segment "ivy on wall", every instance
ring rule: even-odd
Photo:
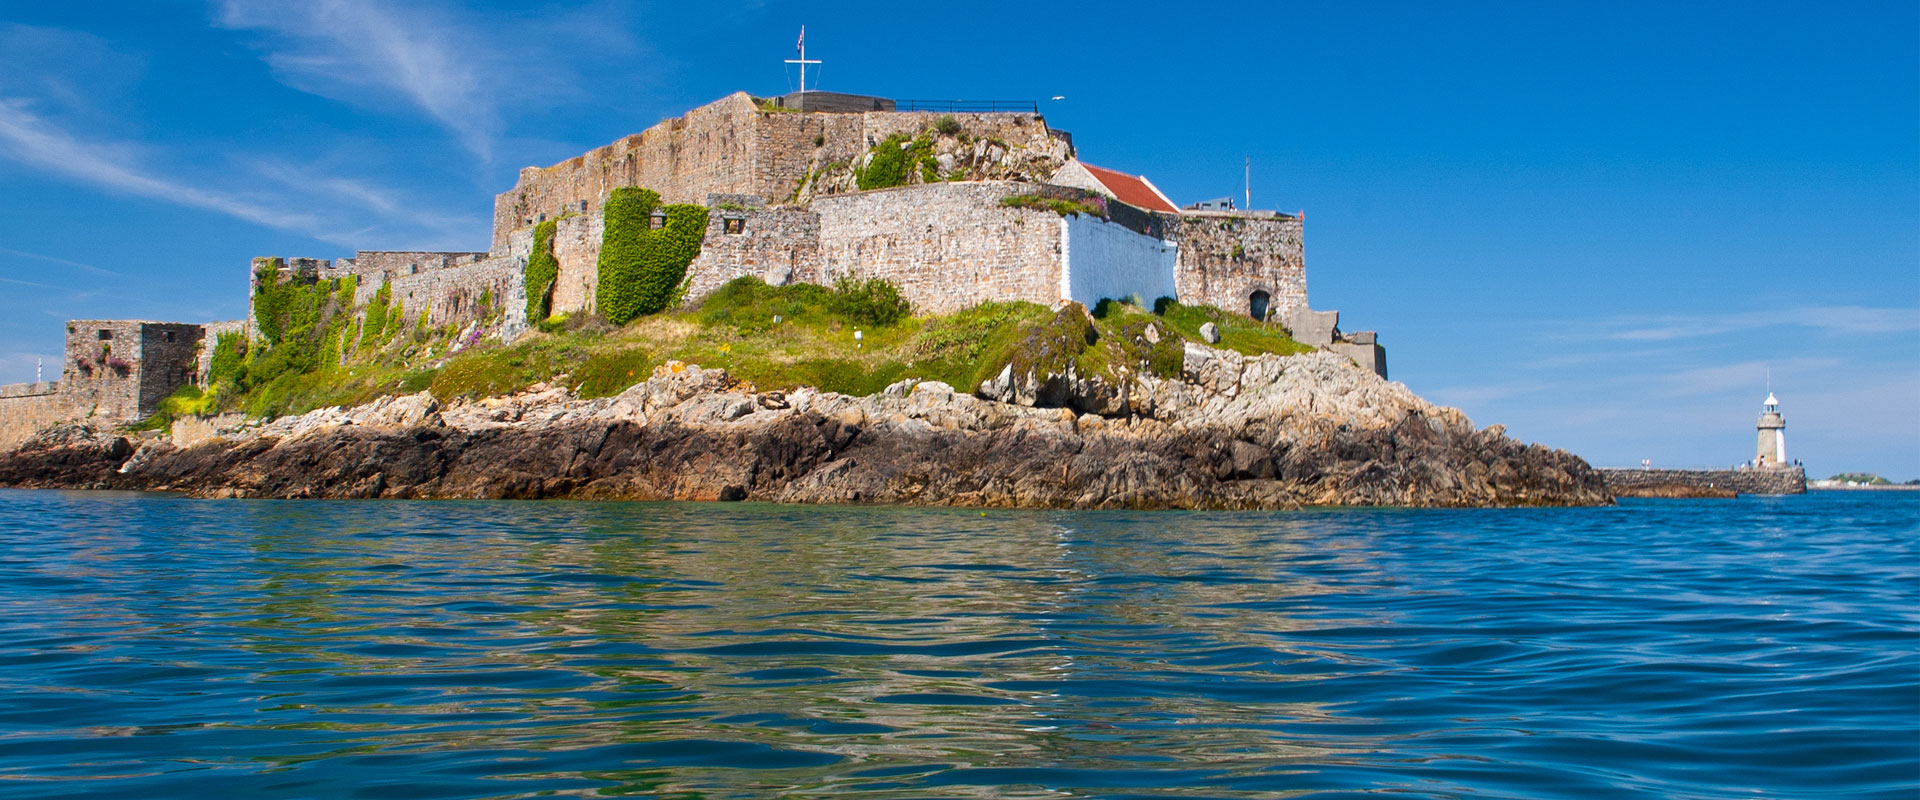
[[[699,255],[708,222],[708,210],[698,205],[680,204],[664,206],[664,226],[652,228],[652,214],[661,207],[658,193],[639,187],[616,187],[604,208],[605,219],[602,246],[597,264],[598,272],[597,307],[612,324],[624,324],[641,315],[656,313],[674,304],[688,265]]]
[[[383,281],[380,288],[369,302],[365,315],[360,338],[360,348],[364,349],[379,346],[391,338],[385,335],[389,314],[389,303],[391,296],[391,284]]]
[[[536,225],[532,251],[529,255],[524,274],[527,296],[526,316],[529,322],[536,323],[549,318],[551,310],[552,290],[558,274],[558,263],[553,251],[553,242],[557,229],[557,220],[547,220]]]

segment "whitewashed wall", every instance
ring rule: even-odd
[[[1102,298],[1124,298],[1137,295],[1142,302],[1150,304],[1159,297],[1176,297],[1177,244],[1137,233],[1123,226],[1086,215],[1066,215],[1061,220],[1062,264],[1061,295],[1092,308]]]

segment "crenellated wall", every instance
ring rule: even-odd
[[[708,194],[754,195],[772,203],[807,199],[817,193],[846,191],[847,168],[857,166],[871,147],[895,133],[918,135],[952,115],[983,158],[991,151],[1001,170],[1046,175],[1072,155],[1071,144],[1051,133],[1042,117],[1029,113],[944,114],[933,112],[818,113],[762,110],[750,95],[736,93],[556,165],[523,168],[513,189],[496,196],[491,251],[506,253],[511,233],[566,214],[588,214],[599,210],[614,187],[643,186],[659,193],[664,203],[703,203]],[[810,175],[834,169],[841,181],[800,192]]]

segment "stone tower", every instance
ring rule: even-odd
[[[1757,452],[1754,464],[1755,468],[1782,468],[1788,466],[1785,451],[1784,418],[1778,411],[1778,402],[1773,394],[1769,393],[1757,422],[1758,437]]]

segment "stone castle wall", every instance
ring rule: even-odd
[[[86,412],[58,390],[57,381],[0,386],[0,452],[13,449],[40,430],[56,423],[84,418]]]
[[[118,421],[133,421],[154,413],[163,398],[195,379],[204,329],[201,325],[119,320],[77,320],[69,322],[61,391],[75,417],[95,416]]]
[[[622,186],[644,186],[660,193],[665,203],[700,203],[708,193],[766,194],[755,176],[754,150],[759,137],[758,120],[763,114],[746,93],[737,93],[551,167],[523,169],[514,188],[496,197],[492,249],[496,253],[505,253],[511,232],[563,214],[598,211],[613,189]]]
[[[244,342],[251,338],[251,328],[247,321],[241,320],[208,323],[204,327],[205,333],[202,346],[199,350],[196,367],[196,384],[206,386],[210,372],[215,348],[220,336],[227,334],[239,334]]]
[[[773,286],[795,282],[824,283],[820,252],[820,215],[810,210],[783,207],[774,209],[712,210],[700,255],[689,267],[688,298],[698,298],[741,276],[756,276]]]
[[[883,278],[897,284],[919,313],[947,313],[988,300],[1030,300],[1049,304],[1061,294],[1060,217],[1052,212],[1000,206],[1001,198],[1028,190],[1032,185],[1009,182],[973,182],[923,185],[815,198],[812,205],[820,220],[821,283],[831,283],[842,275]]]
[[[1177,284],[1180,302],[1189,305],[1212,305],[1232,313],[1250,313],[1249,300],[1256,290],[1268,293],[1270,318],[1286,320],[1293,309],[1308,307],[1301,220],[1286,216],[1265,217],[1202,213],[1179,216],[1159,215],[1180,244]]]
[[[516,331],[525,327],[524,257],[504,255],[448,267],[395,276],[391,280],[391,300],[401,303],[405,322],[410,325],[417,323],[422,312],[427,312],[429,324],[462,326],[486,317],[491,311],[503,311],[506,325]]]
[[[754,195],[774,204],[796,199],[807,176],[831,166],[859,165],[869,148],[895,133],[914,135],[933,127],[945,114],[930,112],[799,113],[762,111],[748,94],[736,93],[559,164],[523,169],[514,188],[496,197],[491,251],[506,253],[512,232],[567,214],[585,214],[599,210],[615,187],[642,186],[658,192],[666,203],[703,203],[708,194]],[[1071,155],[1071,146],[1050,132],[1043,118],[1031,113],[952,114],[979,147],[1013,148],[1056,167]]]
[[[557,222],[553,250],[559,265],[552,296],[551,309],[554,314],[589,312],[594,311],[598,277],[597,259],[601,247],[605,213],[598,208],[587,213],[562,218]],[[531,231],[515,232],[510,245],[510,252],[531,251]]]
[[[1597,469],[1612,491],[1619,492],[1625,490],[1666,486],[1680,486],[1728,489],[1743,494],[1802,494],[1806,492],[1805,469],[1795,467],[1783,469],[1705,470]]]

